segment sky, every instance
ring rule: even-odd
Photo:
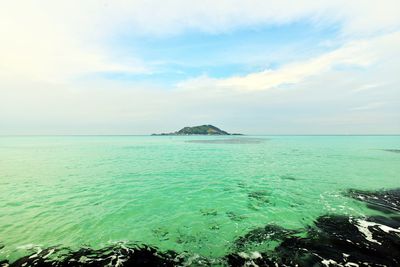
[[[186,126],[212,124],[229,132],[252,134],[400,134],[400,1],[396,0],[277,1],[265,0],[130,0],[24,0],[0,0],[0,135],[37,135],[146,134],[175,131]]]

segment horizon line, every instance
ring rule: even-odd
[[[105,137],[110,136],[122,136],[120,137],[127,136],[125,137],[134,136],[149,136],[158,137],[179,136],[177,137],[186,136],[202,136],[223,137],[232,136],[236,137],[245,136],[400,136],[400,132],[396,134],[257,134],[225,135],[165,135],[143,134],[0,134],[0,137],[47,137],[45,136],[52,137],[56,137],[71,136],[80,137],[101,136]]]

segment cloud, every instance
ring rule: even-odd
[[[400,55],[399,32],[400,22],[399,1],[325,1],[211,0],[191,1],[119,0],[55,1],[51,0],[27,1],[14,0],[0,2],[0,134],[144,134],[161,131],[173,131],[185,125],[211,123],[233,132],[282,134],[287,133],[400,133],[399,90],[399,61]],[[128,80],[122,81],[102,79],[95,75],[100,72],[147,73],[157,71],[155,63],[146,61],[132,48],[128,54],[114,45],[119,36],[130,36],[162,39],[188,32],[203,32],[216,35],[244,28],[253,29],[262,26],[288,24],[298,21],[306,22],[320,28],[339,27],[339,36],[325,43],[330,51],[302,61],[293,61],[273,69],[220,79],[204,76],[180,82],[176,89],[167,85],[155,86],[150,80],[143,84]],[[365,110],[370,103],[382,104]],[[270,90],[284,87],[291,90]]]
[[[102,23],[106,18],[108,25],[106,29],[110,27],[122,28],[144,34],[175,34],[187,30],[198,30],[213,33],[229,31],[239,27],[255,26],[264,24],[271,25],[287,23],[306,19],[314,23],[341,23],[343,33],[367,34],[395,28],[400,26],[400,20],[398,15],[400,4],[398,0],[371,1],[355,0],[351,1],[339,0],[335,1],[323,0],[319,1],[309,0],[296,1],[284,0],[280,1],[268,0],[194,0],[190,1],[178,0],[161,1],[155,0],[137,0],[133,1],[123,0],[106,1],[89,0],[79,4],[79,10],[76,9],[76,1],[65,1],[61,4],[48,4],[52,1],[45,1],[46,5],[54,9],[56,5],[64,10],[77,12],[80,24],[87,24],[89,20],[95,23]],[[91,14],[90,19],[82,19],[84,14]]]
[[[379,62],[383,58],[400,52],[400,32],[390,34],[386,35],[364,40],[352,41],[341,47],[335,50],[302,62],[296,62],[285,65],[275,70],[267,70],[260,72],[252,73],[244,76],[240,76],[218,79],[203,76],[181,82],[177,86],[183,89],[203,89],[228,90],[238,90],[247,91],[266,90],[279,87],[285,85],[296,84],[309,77],[337,68],[359,67],[364,68],[374,63]]]
[[[94,40],[84,38],[85,34],[91,36],[89,29],[81,33],[78,25],[74,25],[68,20],[62,21],[56,16],[64,12],[74,20],[74,14],[66,10],[46,10],[52,5],[46,5],[45,1],[34,2],[2,1],[0,8],[0,79],[8,78],[59,82],[97,72],[114,72],[145,73],[149,71],[148,67],[139,60],[134,58],[120,59],[113,58],[111,53]]]
[[[293,22],[306,19],[314,24],[340,24],[343,35],[369,34],[396,29],[400,26],[400,2],[395,0],[375,1],[305,1],[227,0],[214,1],[210,0],[196,0],[192,1],[174,0],[169,1],[139,0],[132,1],[122,0],[53,1],[49,0],[33,1],[14,1],[1,1],[0,8],[0,75],[39,80],[63,80],[98,72],[113,72],[146,73],[151,72],[151,64],[140,59],[140,55],[118,55],[106,41],[118,34],[155,35],[164,35],[177,34],[190,30],[201,31],[215,34],[245,27],[256,27],[262,25],[273,25]],[[303,75],[293,67],[293,78]],[[275,75],[277,81],[285,77],[280,78]],[[311,62],[308,67],[313,68]]]
[[[367,105],[355,107],[353,108],[350,109],[354,111],[367,110],[376,109],[380,107],[384,106],[385,103],[381,102],[375,102],[371,103],[368,103]]]
[[[386,85],[384,82],[379,82],[381,83],[375,83],[367,84],[363,85],[358,88],[353,89],[352,91],[356,93],[362,92],[364,91],[373,90],[377,88],[382,87]]]

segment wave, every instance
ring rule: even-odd
[[[231,253],[219,258],[209,258],[191,254],[189,252],[181,253],[173,251],[162,251],[155,247],[139,244],[120,243],[99,249],[85,247],[75,251],[65,248],[53,247],[39,250],[10,263],[6,260],[0,261],[1,266],[19,267],[30,266],[153,266],[350,266],[400,266],[400,189],[380,191],[372,191],[349,190],[346,195],[367,204],[369,208],[386,212],[381,216],[359,217],[332,215],[325,215],[316,219],[314,225],[309,226],[305,229],[291,230],[275,225],[268,224],[264,227],[254,229],[234,241]],[[255,249],[259,245],[271,239],[279,243],[273,250],[265,250]]]

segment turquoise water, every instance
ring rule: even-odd
[[[76,248],[87,245],[95,248],[126,241],[151,245],[164,250],[186,251],[208,257],[219,257],[232,250],[234,240],[255,228],[272,223],[291,229],[303,228],[312,224],[317,217],[326,214],[341,214],[353,216],[373,215],[378,212],[366,208],[365,204],[344,196],[343,192],[350,188],[373,190],[400,187],[400,154],[386,149],[400,149],[400,136],[259,136],[233,137],[163,136],[74,136],[44,137],[0,137],[0,247],[0,259],[15,259],[33,247],[48,247],[58,245]],[[272,241],[264,245],[271,248],[275,245]]]

